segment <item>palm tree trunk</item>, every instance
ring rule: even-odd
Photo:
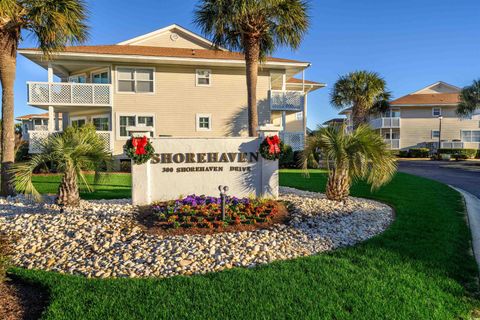
[[[253,137],[257,135],[258,120],[257,99],[256,95],[257,93],[257,87],[258,67],[260,52],[260,46],[258,38],[254,37],[245,37],[244,41],[245,43],[246,76],[247,89],[248,99],[248,128],[249,136]]]
[[[58,193],[57,204],[65,206],[78,206],[80,202],[79,192],[76,172],[72,169],[68,169],[70,170],[66,170],[61,183],[59,187]]]
[[[327,199],[337,201],[342,201],[349,196],[350,184],[350,178],[348,174],[348,169],[342,169],[334,168],[336,169],[331,169],[329,173],[328,180],[326,188],[326,195]]]
[[[12,175],[10,169],[15,159],[15,144],[14,121],[14,84],[16,73],[16,53],[18,41],[11,37],[11,35],[0,30],[0,81],[2,88],[2,105],[1,160],[1,187],[0,193],[4,196],[15,194],[15,189],[11,181]]]

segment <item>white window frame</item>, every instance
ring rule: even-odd
[[[432,115],[433,117],[437,117],[442,116],[442,108],[440,107],[433,107],[432,110]],[[435,115],[435,110],[437,109],[439,110],[439,114],[437,115]]]
[[[197,113],[196,116],[196,131],[211,131],[212,129],[212,115],[210,114]],[[209,128],[200,128],[200,118],[209,118]]]
[[[152,133],[153,131],[153,137],[157,136],[156,135],[155,131],[156,125],[156,118],[155,114],[151,113],[116,113],[116,125],[115,132],[116,140],[127,140],[130,138],[129,136],[125,137],[124,136],[120,136],[120,117],[122,116],[131,117],[135,117],[135,126],[138,126],[138,117],[153,117],[153,128]]]
[[[471,133],[475,132],[480,131],[480,130],[475,130],[471,129],[473,130],[461,130],[460,137],[462,142],[473,143],[480,143],[480,141],[472,141],[472,139],[470,139],[470,141],[467,141],[463,139],[463,132],[470,132],[470,137],[472,138],[473,136],[473,134]]]
[[[118,94],[142,94],[151,95],[155,94],[156,88],[156,67],[144,66],[145,67],[139,66],[126,66],[120,65],[115,67],[115,92]],[[151,92],[137,92],[136,89],[136,69],[149,69],[153,71],[153,91]],[[121,91],[117,90],[119,89],[119,85],[118,84],[121,79],[119,79],[118,73],[118,69],[123,69],[121,68],[130,69],[135,69],[134,78],[135,91],[131,92]]]
[[[440,138],[440,131],[438,130],[431,130],[431,139],[436,139]],[[434,136],[436,135],[433,133],[438,133],[438,136]]]
[[[68,79],[68,83],[81,83],[79,82],[72,82],[71,79],[73,78],[77,78],[82,76],[85,77],[85,83],[89,83],[87,82],[88,78],[86,73],[81,73],[77,74],[69,75],[67,81]]]
[[[302,121],[303,119],[303,111],[299,111],[301,112],[297,112],[295,115],[295,119],[298,121]]]
[[[87,118],[86,116],[73,116],[75,117],[70,117],[69,122],[69,126],[73,126],[72,123],[73,121],[80,120],[85,120],[85,124],[87,124],[88,123]]]
[[[90,83],[94,84],[93,79],[94,75],[101,74],[106,72],[108,77],[108,84],[111,84],[111,73],[109,68],[104,68],[96,70],[95,70],[90,73]]]
[[[196,69],[195,72],[195,83],[197,87],[210,87],[212,84],[212,70],[210,69]],[[208,84],[199,84],[198,80],[200,79],[199,75],[200,74],[198,73],[202,71],[206,72],[205,71],[209,73],[209,78],[208,76],[209,82]]]
[[[112,127],[110,114],[101,114],[99,115],[95,115],[91,116],[91,122],[93,125],[93,120],[96,119],[103,118],[107,118],[108,120],[108,124],[109,130],[106,131],[110,132]],[[99,131],[104,131],[102,130],[96,130]]]

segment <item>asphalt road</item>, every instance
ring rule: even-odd
[[[480,198],[480,171],[471,171],[455,168],[443,167],[448,163],[439,161],[399,161],[399,171],[420,176],[445,183],[464,190]]]

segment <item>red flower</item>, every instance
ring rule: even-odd
[[[143,155],[146,154],[145,146],[146,147],[148,143],[148,140],[146,136],[145,136],[141,138],[137,138],[133,137],[132,140],[132,146],[136,148],[135,153],[135,154],[139,155]]]
[[[279,154],[280,152],[280,145],[279,147],[280,141],[278,135],[276,135],[272,137],[266,137],[267,142],[269,146],[269,153],[272,154]]]

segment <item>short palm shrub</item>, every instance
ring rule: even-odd
[[[426,148],[412,148],[408,150],[408,157],[413,158],[429,158],[430,156],[430,149]]]
[[[57,172],[62,173],[63,175],[58,191],[57,204],[67,206],[78,206],[80,201],[79,190],[79,183],[87,189],[87,191],[93,191],[82,171],[87,170],[94,170],[96,179],[99,179],[99,172],[110,166],[112,157],[107,150],[105,142],[98,136],[93,125],[88,125],[81,127],[67,127],[63,133],[54,134],[48,137],[42,145],[40,154],[33,155],[29,161],[15,165],[12,170],[14,174],[13,182],[18,192],[34,195],[38,200],[40,195],[33,184],[32,179],[33,173],[37,167],[50,163],[55,166]]]
[[[380,135],[374,131],[367,125],[361,125],[349,134],[347,131],[345,125],[341,126],[330,126],[321,128],[312,136],[307,138],[306,147],[303,153],[303,165],[304,169],[308,169],[308,162],[311,154],[319,152],[328,170],[328,179],[326,189],[326,195],[329,200],[341,201],[348,197],[352,181],[359,179],[364,179],[371,185],[372,189],[376,189],[389,182],[396,171],[396,158],[390,151]]]

